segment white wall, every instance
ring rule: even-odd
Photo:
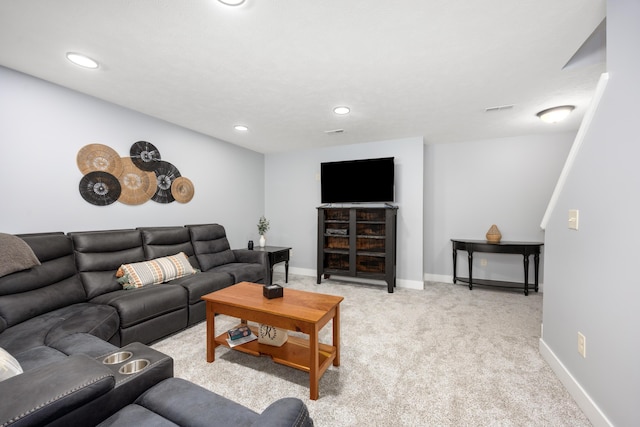
[[[640,57],[637,46],[640,39],[640,3],[636,0],[617,0],[607,2],[607,63],[609,82],[546,228],[546,248],[547,252],[543,317],[544,331],[540,350],[595,425],[640,426],[638,399],[640,395],[640,335],[636,327],[640,322],[640,281],[633,266],[638,263],[637,244],[640,239],[640,230],[633,220],[640,209],[640,182],[638,122],[638,100],[640,96]],[[567,215],[568,209],[579,209],[579,231],[568,230]],[[577,352],[577,335],[579,331],[586,337],[586,359]]]
[[[575,132],[507,138],[450,144],[435,144],[423,145],[422,138],[416,138],[271,154],[265,156],[266,213],[273,227],[268,234],[268,244],[293,247],[290,270],[300,274],[315,275],[317,227],[316,207],[320,204],[320,184],[318,178],[320,162],[390,156],[396,157],[396,191],[398,210],[398,278],[400,286],[420,287],[423,280],[451,281],[452,273],[451,238],[484,239],[486,232],[494,222],[498,225],[505,240],[545,241],[539,224],[573,140]],[[522,257],[484,254],[475,258],[474,277],[522,282]],[[466,257],[458,266],[460,276],[466,276]],[[487,267],[479,267],[480,257],[488,260]],[[533,281],[533,263],[531,263],[530,280]],[[544,273],[544,252],[540,278]]]
[[[234,247],[245,247],[247,240],[255,237],[255,225],[264,205],[263,187],[255,185],[264,177],[263,155],[232,145],[5,68],[0,67],[0,180],[2,184],[0,216],[0,232],[19,233],[90,230],[218,222],[225,226],[230,241]],[[131,145],[140,140],[151,142],[159,149],[163,159],[173,163],[195,186],[195,195],[191,202],[163,204],[150,201],[136,207],[117,202],[109,206],[99,207],[88,203],[80,196],[78,188],[82,175],[76,164],[77,151],[86,144],[97,143],[108,145],[124,157],[128,156]]]
[[[400,140],[384,141],[271,154],[265,156],[266,186],[265,197],[266,215],[271,221],[271,229],[268,234],[268,245],[289,246],[294,249],[290,265],[292,270],[298,273],[315,276],[317,267],[317,207],[321,205],[319,175],[321,162],[384,157],[395,157],[396,189],[396,202],[398,206],[397,269],[397,286],[422,288],[423,263],[422,252],[423,220],[423,179],[423,138],[408,138]]]
[[[452,281],[452,257],[451,238],[460,238],[484,240],[486,233],[492,224],[496,224],[501,232],[503,240],[532,241],[544,241],[544,233],[540,230],[539,225],[575,135],[571,132],[548,135],[527,136],[446,144],[427,145],[425,149],[425,201],[424,205],[425,219],[424,265],[427,280],[442,281]],[[474,256],[474,278],[523,282],[522,256],[516,255],[478,254]],[[467,277],[467,253],[458,252],[458,276]],[[530,262],[529,281],[533,282],[533,262]],[[540,273],[543,281],[544,249]],[[487,260],[487,265],[483,267],[479,261],[483,258]]]

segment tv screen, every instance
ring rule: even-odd
[[[321,203],[354,203],[377,202],[394,202],[394,157],[321,163]]]

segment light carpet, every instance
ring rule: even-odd
[[[487,288],[475,288],[471,292],[466,286],[441,283],[427,283],[424,290],[397,289],[390,295],[385,287],[328,280],[317,286],[313,277],[290,275],[289,284],[284,284],[283,275],[276,272],[274,282],[289,288],[344,296],[341,306],[341,366],[328,368],[319,383],[320,396],[317,401],[309,400],[309,377],[307,373],[274,363],[267,357],[256,357],[221,347],[216,348],[216,361],[210,364],[206,362],[206,326],[204,322],[155,344],[154,348],[175,358],[175,377],[184,378],[259,412],[281,397],[298,397],[306,403],[316,426],[590,426],[589,422],[539,353],[538,348],[542,315],[542,295],[531,292],[526,298],[521,292]],[[237,320],[223,315],[216,317],[217,334],[236,325]],[[331,322],[321,332],[321,341],[331,343]]]

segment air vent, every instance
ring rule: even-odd
[[[490,107],[486,108],[485,111],[488,112],[498,111],[512,109],[514,106],[514,104],[509,104],[511,105],[506,105]]]
[[[344,129],[336,129],[334,130],[330,130],[324,131],[327,135],[338,134],[345,132],[344,131]]]

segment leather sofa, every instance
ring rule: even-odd
[[[68,233],[73,245],[78,272],[89,302],[116,308],[120,322],[118,334],[108,340],[117,345],[125,345],[131,342],[150,343],[201,321],[205,319],[205,302],[200,299],[204,295],[242,281],[258,283],[269,283],[270,271],[267,256],[257,251],[230,249],[224,228],[218,223],[180,227],[143,227],[133,230],[116,230]],[[160,286],[148,286],[133,290],[126,290],[118,283],[114,274],[120,265],[150,260],[175,254],[183,251],[193,267],[199,269],[200,273],[179,278]]]
[[[224,228],[216,223],[172,227],[143,227],[135,229],[62,233],[58,232],[19,235],[37,257],[39,265],[0,277],[0,346],[15,358],[24,372],[0,382],[0,425],[95,425],[133,402],[145,391],[173,376],[173,362],[170,357],[154,351],[146,345],[205,320],[205,306],[201,296],[241,281],[270,283],[270,271],[266,252],[230,249]],[[124,289],[114,274],[122,264],[137,263],[175,254],[182,251],[198,272],[156,285],[149,285],[134,289]],[[151,363],[141,371],[123,374],[113,371],[114,367],[103,363],[106,357],[124,350]]]
[[[29,245],[40,262],[39,266],[0,277],[0,346],[29,368],[72,353],[78,344],[74,342],[74,334],[83,333],[120,347],[134,342],[148,344],[184,329],[205,319],[205,302],[201,300],[202,296],[241,281],[269,283],[270,271],[266,252],[230,249],[224,227],[216,223],[179,227],[163,227],[64,233],[59,232],[22,235],[18,236]],[[121,264],[134,263],[174,254],[184,252],[192,266],[201,271],[158,285],[149,285],[136,289],[123,289],[115,274]]]
[[[172,359],[141,344],[136,343],[113,353],[117,355],[129,350],[135,360],[128,359],[114,364],[105,363],[111,355],[98,359],[80,354],[26,372],[0,382],[0,426],[79,426],[122,427],[137,426],[277,427],[313,427],[314,423],[305,404],[298,398],[282,398],[272,403],[260,414],[215,393],[182,379],[172,378],[167,374],[172,370]],[[128,364],[140,361],[148,363],[138,372],[129,372],[125,369]]]
[[[133,402],[140,395],[157,384],[173,377],[173,359],[141,343],[135,343],[119,349],[113,345],[110,351],[96,358],[80,352],[29,370],[0,382],[0,426],[94,426]],[[132,355],[132,359],[149,361],[148,365],[138,372],[129,374],[119,372],[126,362],[114,364],[102,363],[108,356],[128,350]]]

